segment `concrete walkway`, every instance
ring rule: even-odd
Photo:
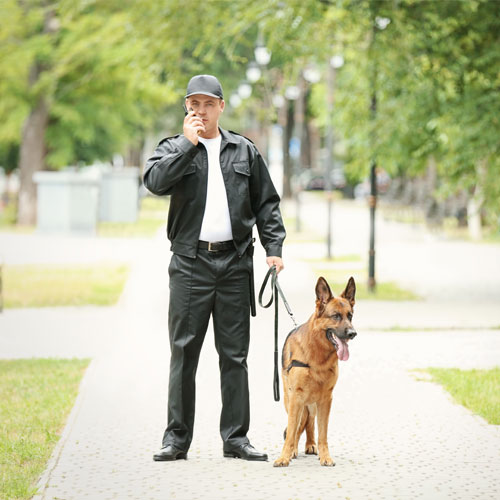
[[[151,454],[159,448],[165,420],[169,354],[167,324],[169,246],[163,233],[153,240],[141,242],[137,252],[129,257],[134,267],[119,305],[105,309],[97,308],[9,311],[0,316],[0,357],[61,356],[89,356],[93,359],[82,383],[81,390],[66,427],[40,483],[38,499],[269,499],[379,499],[412,498],[495,499],[500,497],[500,426],[493,426],[453,402],[442,388],[423,380],[410,370],[430,366],[485,368],[500,364],[500,331],[488,328],[500,325],[499,311],[475,300],[467,311],[455,301],[411,303],[396,303],[361,301],[356,305],[354,321],[359,335],[352,343],[350,361],[342,363],[330,421],[329,441],[336,468],[321,468],[316,457],[301,455],[286,469],[273,469],[272,462],[280,453],[286,416],[282,403],[272,401],[272,311],[259,309],[257,318],[252,319],[252,336],[249,363],[252,417],[250,439],[254,445],[270,454],[269,463],[251,463],[222,457],[222,444],[218,432],[220,408],[218,365],[211,329],[207,334],[197,377],[197,411],[194,438],[187,462],[153,463]],[[313,310],[315,276],[301,256],[319,256],[317,246],[296,244],[286,248],[286,270],[279,279],[298,320],[304,322]],[[265,273],[264,254],[259,247],[255,259],[257,281],[261,281]],[[280,344],[292,326],[283,307],[281,311]],[[383,330],[397,324],[423,329],[405,332]],[[477,330],[481,310],[487,319]],[[429,331],[424,328],[439,325],[440,331]]]

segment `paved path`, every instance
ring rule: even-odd
[[[329,429],[330,447],[337,466],[323,469],[315,458],[301,453],[288,469],[274,469],[271,463],[251,463],[222,457],[222,445],[218,432],[220,405],[217,359],[211,331],[207,334],[197,377],[197,413],[194,438],[187,462],[153,463],[151,454],[158,449],[165,422],[169,354],[166,325],[168,293],[167,271],[168,247],[163,234],[141,247],[140,253],[133,256],[133,271],[119,305],[107,309],[7,311],[0,318],[0,352],[3,357],[46,355],[69,356],[91,356],[93,360],[82,383],[81,391],[58,446],[40,483],[39,499],[253,499],[377,499],[412,498],[495,499],[500,497],[500,426],[491,426],[456,403],[438,386],[422,380],[409,370],[429,366],[491,367],[500,364],[500,332],[486,328],[476,330],[464,322],[467,312],[447,304],[447,317],[432,309],[425,321],[414,317],[415,312],[427,310],[424,305],[358,302],[354,322],[360,334],[351,345],[351,360],[342,364]],[[255,446],[268,452],[271,461],[279,455],[286,418],[282,404],[272,400],[272,311],[259,309],[257,318],[252,319],[252,339],[249,360],[252,418],[250,437]],[[316,247],[294,246],[287,249],[287,271],[279,278],[298,319],[304,321],[313,310],[315,277],[298,256],[314,254]],[[451,330],[397,332],[380,330],[394,325],[395,321],[422,328],[439,320]],[[282,308],[280,336],[282,342],[291,325]],[[257,281],[264,275],[262,250],[256,252]],[[496,310],[490,313],[490,326],[500,323]]]
[[[98,261],[103,262],[130,262],[143,252],[143,247],[148,240],[144,238],[125,238],[97,237],[55,234],[50,236],[42,235],[36,232],[28,233],[15,233],[0,231],[0,259],[7,265],[34,264],[85,264]]]
[[[376,229],[376,269],[377,279],[381,281],[395,281],[405,288],[409,288],[428,298],[442,302],[477,303],[481,302],[491,305],[500,303],[500,244],[474,243],[448,239],[439,232],[431,232],[420,226],[398,223],[385,220],[380,208],[377,212]],[[368,255],[369,233],[369,216],[366,202],[337,201],[333,203],[332,218],[332,252],[334,256],[354,254],[362,257],[365,264]],[[300,212],[302,223],[322,233],[326,233],[326,202],[313,193],[304,192],[302,196],[303,200]],[[288,207],[290,212],[295,213],[295,207],[292,202]],[[326,255],[326,245],[321,245],[321,255]]]

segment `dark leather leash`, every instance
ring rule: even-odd
[[[274,331],[275,348],[274,351],[274,378],[273,382],[274,400],[279,402],[280,398],[279,383],[278,356],[278,293],[281,298],[294,324],[296,329],[298,326],[293,314],[281,288],[278,281],[276,266],[269,267],[269,269],[265,277],[259,293],[258,301],[260,306],[264,308],[269,308],[274,301],[275,306]],[[265,306],[262,301],[263,295],[267,284],[270,277],[271,277],[271,296],[269,301]]]

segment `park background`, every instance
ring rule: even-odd
[[[386,341],[450,345],[473,354],[410,361],[405,369],[425,368],[458,391],[458,399],[486,419],[486,441],[498,443],[499,406],[498,331],[500,324],[500,133],[500,3],[494,0],[414,0],[162,1],[0,0],[0,298],[2,469],[3,498],[31,498],[38,486],[39,494],[60,495],[50,478],[55,477],[69,489],[62,498],[83,498],[54,464],[72,446],[69,437],[59,440],[66,421],[79,428],[73,405],[81,379],[101,381],[107,375],[119,385],[118,355],[107,365],[103,362],[117,344],[129,340],[138,351],[165,343],[165,305],[169,295],[165,273],[169,253],[164,228],[169,199],[150,196],[140,184],[140,170],[160,139],[181,132],[183,95],[189,78],[196,73],[216,74],[223,84],[226,106],[220,125],[252,138],[266,159],[281,197],[288,235],[284,257],[291,265],[281,279],[294,300],[297,318],[304,320],[312,307],[314,279],[323,273],[338,294],[351,273],[358,283],[359,327],[370,332],[374,350]],[[64,213],[72,209],[71,200],[56,208],[39,203],[36,179],[40,172],[99,182],[107,175],[133,179],[135,210],[124,219],[105,217],[95,204],[88,210],[90,225],[59,228],[41,224],[40,210]],[[447,494],[470,499],[458,480],[451,479],[440,489],[431,481],[429,498]],[[144,406],[164,394],[166,365],[159,364],[157,393],[140,397]],[[494,497],[500,486],[479,473],[482,498]],[[404,477],[397,477],[392,493],[376,490],[381,499],[405,496]],[[165,269],[156,272],[140,263],[146,254],[155,256]],[[254,329],[267,330],[273,319],[261,312]],[[273,425],[284,423],[283,408],[273,410]],[[499,453],[492,453],[492,478],[499,470]],[[108,483],[95,472],[75,476],[84,484],[91,476]],[[94,413],[94,423],[109,437],[109,428]],[[151,341],[137,346],[134,331]],[[365,496],[348,477],[355,498]],[[155,432],[159,435],[163,408],[158,411]],[[99,460],[89,454],[86,463],[97,467]],[[223,493],[205,493],[205,498],[223,498]],[[211,380],[216,360],[204,373]],[[433,458],[448,461],[437,449]],[[141,269],[153,282],[141,281]],[[324,494],[317,476],[317,495]],[[270,422],[257,419],[263,429]]]

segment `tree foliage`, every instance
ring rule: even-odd
[[[14,143],[20,141],[20,132],[24,121],[41,95],[48,101],[50,118],[46,136],[47,155],[46,166],[59,167],[80,161],[87,162],[110,157],[113,152],[120,151],[137,132],[151,124],[155,111],[171,98],[172,90],[165,84],[160,84],[158,74],[160,70],[150,56],[147,41],[134,26],[133,7],[138,8],[134,2],[72,1],[2,0],[2,23],[0,27],[0,48],[2,55],[0,66],[0,89],[3,97],[0,107],[0,141]],[[42,69],[36,81],[30,83],[30,72],[35,64],[39,64]],[[42,29],[48,12],[52,13],[50,31]]]
[[[363,178],[372,159],[393,174],[418,175],[425,171],[430,158],[437,163],[443,192],[464,188],[473,192],[480,183],[485,206],[497,211],[500,205],[499,154],[500,79],[499,64],[500,3],[493,0],[443,1],[413,0],[226,0],[142,0],[0,0],[0,95],[0,162],[12,164],[13,152],[20,141],[22,125],[41,96],[47,99],[50,117],[46,133],[46,166],[54,167],[107,158],[114,152],[120,151],[159,124],[177,130],[182,114],[180,103],[188,78],[196,72],[216,73],[223,80],[226,97],[239,86],[258,39],[262,38],[273,54],[264,79],[254,86],[254,94],[245,108],[272,118],[276,114],[269,104],[269,93],[283,93],[287,84],[296,82],[303,67],[314,62],[322,71],[323,79],[314,85],[310,111],[320,128],[333,119],[337,137],[344,144],[346,167],[352,177]],[[334,116],[326,116],[326,66],[332,55],[342,53],[346,64],[336,72]],[[31,74],[36,63],[41,70],[35,82]],[[45,29],[49,12],[53,17],[51,30]],[[371,112],[372,96],[376,95],[376,113]],[[379,21],[385,18],[391,21],[385,28]],[[164,118],[169,115],[176,119],[170,124]]]
[[[469,190],[472,195],[480,187],[485,208],[498,212],[500,205],[499,123],[500,109],[500,4],[492,0],[444,1],[401,0],[397,1],[353,0],[343,2],[341,10],[349,9],[349,16],[339,11],[338,2],[329,2],[324,22],[333,18],[337,29],[331,31],[331,47],[344,53],[345,65],[337,71],[334,120],[335,130],[346,146],[347,168],[359,176],[366,175],[371,157],[392,174],[418,175],[424,172],[431,158],[437,162],[443,195],[459,189]],[[315,112],[322,124],[333,117],[326,117],[324,112],[325,84],[318,84],[313,102]],[[391,21],[383,30],[377,23],[382,17]],[[371,98],[376,95],[376,113],[370,111]]]

